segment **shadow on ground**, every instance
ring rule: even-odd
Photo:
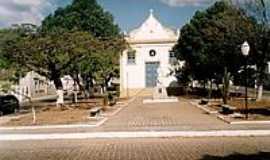
[[[270,152],[258,152],[260,153],[252,154],[242,154],[236,153],[226,156],[222,157],[224,156],[218,156],[206,155],[200,160],[270,160]]]

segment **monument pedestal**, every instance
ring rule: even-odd
[[[156,87],[153,94],[153,99],[164,99],[168,98],[168,96],[167,91],[165,87]]]
[[[156,87],[153,94],[153,98],[151,99],[147,99],[143,100],[144,105],[145,104],[154,103],[173,103],[178,102],[178,99],[175,97],[169,97],[167,93],[166,87]]]
[[[145,103],[163,103],[178,102],[178,99],[174,97],[169,97],[167,93],[167,90],[165,86],[167,77],[166,77],[169,72],[168,68],[165,66],[161,66],[158,70],[158,75],[157,86],[154,90],[153,97],[152,99],[147,99],[142,102]]]

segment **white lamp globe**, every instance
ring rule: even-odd
[[[241,49],[241,51],[244,56],[248,56],[249,55],[250,47],[247,41],[246,41],[242,44]]]

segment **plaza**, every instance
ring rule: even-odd
[[[124,0],[73,0],[53,1],[36,0],[18,1],[0,1],[0,156],[0,160],[19,159],[52,159],[139,160],[264,160],[270,159],[270,29],[270,4],[265,0],[239,1],[225,0],[204,1],[196,0]]]
[[[143,104],[143,99],[149,98],[149,91],[145,90],[137,94],[136,98],[114,115],[109,117],[107,121],[98,126],[92,127],[74,125],[51,128],[19,128],[6,128],[0,127],[0,159],[86,159],[95,159],[99,160],[112,159],[124,160],[129,159],[166,159],[171,160],[176,159],[183,160],[187,159],[202,160],[234,159],[241,160],[249,159],[251,160],[264,159],[269,157],[269,125],[230,125],[212,115],[207,114],[202,110],[191,104],[190,100],[180,97],[179,102],[171,103]]]

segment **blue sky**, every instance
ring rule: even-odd
[[[110,11],[114,16],[116,23],[118,23],[122,30],[123,31],[129,31],[142,23],[149,13],[149,9],[154,9],[155,14],[162,23],[173,28],[180,28],[184,24],[192,17],[196,10],[204,9],[211,4],[215,0],[97,0],[103,6],[105,10]],[[52,12],[58,7],[62,7],[66,5],[71,3],[72,0],[0,0],[0,27],[6,27],[12,24],[27,23],[33,23],[38,25],[45,16]]]
[[[138,27],[147,17],[150,9],[154,9],[154,13],[159,20],[165,25],[169,26],[173,28],[178,28],[187,22],[192,17],[196,10],[202,9],[206,7],[205,3],[201,3],[200,5],[191,3],[180,3],[181,0],[177,0],[180,2],[176,4],[165,3],[165,1],[153,0],[99,0],[100,4],[107,10],[111,12],[114,16],[116,21],[120,26],[124,30],[129,31],[134,28]]]

